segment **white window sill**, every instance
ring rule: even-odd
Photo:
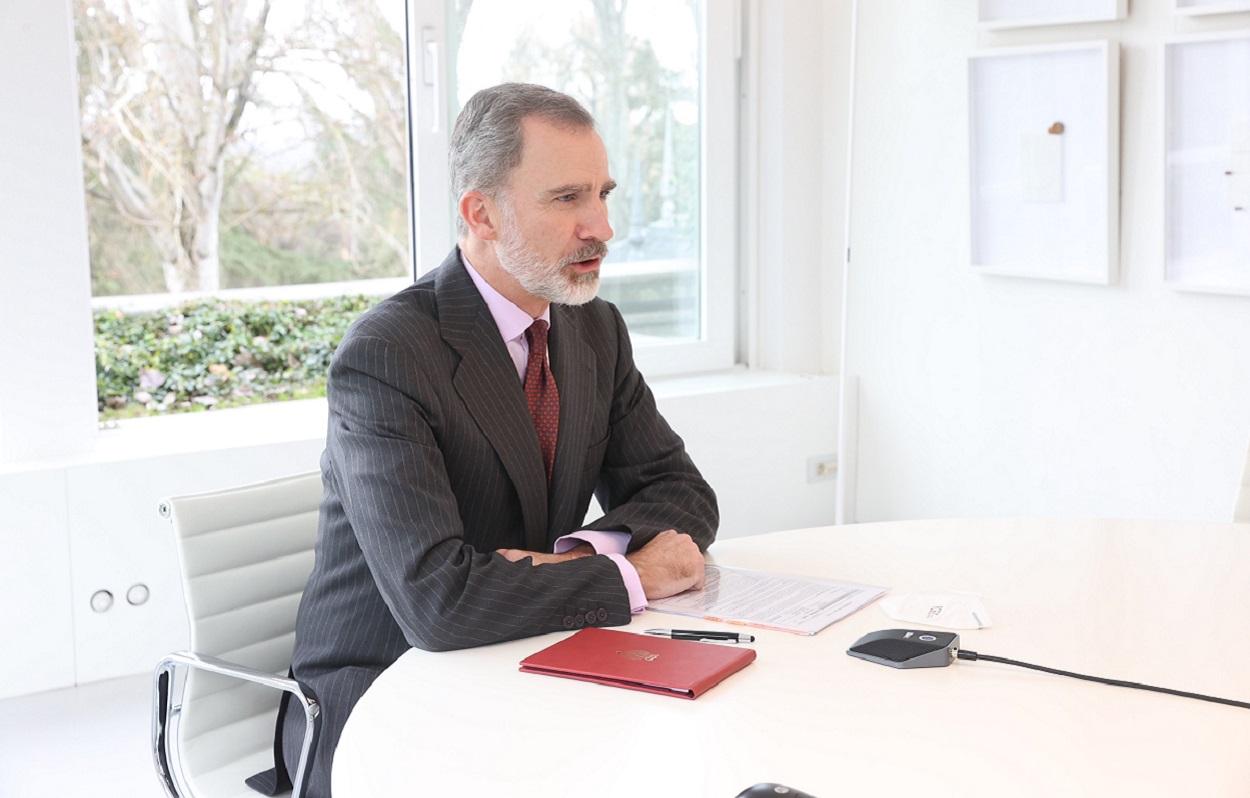
[[[115,428],[100,431],[91,449],[77,455],[38,461],[0,465],[0,474],[23,472],[88,464],[138,460],[169,455],[324,439],[327,417],[326,399],[277,402],[233,409],[131,419],[119,422]],[[658,400],[766,389],[837,377],[753,370],[738,366],[732,370],[651,379],[649,383]]]
[[[326,428],[327,407],[324,398],[270,403],[218,411],[210,411],[131,419],[118,422],[115,428],[100,430],[89,449],[79,454],[42,460],[0,465],[0,474],[61,468],[91,464],[139,460],[162,456],[322,439]]]
[[[807,374],[749,369],[743,365],[731,369],[698,374],[678,375],[648,379],[648,383],[656,397],[660,399],[751,390],[802,384],[807,382],[837,379],[836,375]]]

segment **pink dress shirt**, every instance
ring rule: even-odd
[[[529,349],[525,333],[535,319],[497,291],[478,273],[462,250],[461,257],[468,273],[488,307],[517,371],[518,377],[523,382]],[[636,570],[625,556],[630,538],[628,533],[610,531],[580,530],[559,538],[554,545],[554,553],[559,554],[574,548],[579,541],[589,544],[596,553],[607,556],[617,565],[628,593],[632,613],[642,612],[646,605],[646,597]],[[550,305],[539,318],[551,323]]]

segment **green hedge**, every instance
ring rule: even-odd
[[[126,313],[116,310],[99,310],[94,313],[97,385],[101,420],[236,406],[260,402],[324,396],[327,369],[334,350],[351,322],[378,299],[374,297],[349,296],[305,301],[248,302],[212,300],[194,302],[156,312]]]

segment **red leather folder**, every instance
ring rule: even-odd
[[[689,699],[696,698],[755,659],[754,649],[642,635],[599,628],[587,628],[522,660],[520,671],[568,678]]]

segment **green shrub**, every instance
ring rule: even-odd
[[[287,399],[309,398],[324,395],[326,374],[334,350],[351,322],[378,299],[361,295],[314,300],[249,302],[216,300],[197,301],[160,311],[127,314],[117,310],[99,310],[94,313],[97,387],[101,420],[234,406]]]

